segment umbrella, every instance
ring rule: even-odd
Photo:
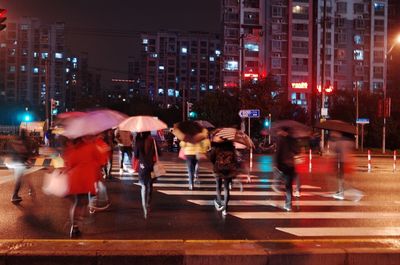
[[[215,126],[208,121],[204,120],[196,120],[195,122],[199,124],[201,126],[205,128],[215,128]]]
[[[137,132],[154,131],[158,130],[165,129],[168,127],[164,122],[160,120],[156,117],[150,116],[133,116],[128,118],[119,124],[118,128],[121,130],[128,131]]]
[[[310,137],[311,135],[311,128],[299,122],[292,120],[279,120],[281,121],[276,121],[272,123],[272,125],[271,129],[273,134],[275,134],[280,130],[282,130],[289,129],[289,133],[291,137],[297,138],[301,138]]]
[[[332,130],[347,133],[352,134],[356,134],[356,127],[353,125],[343,121],[339,120],[325,120],[327,121],[320,122],[315,125],[316,128],[326,129],[327,130]]]
[[[254,148],[254,144],[248,135],[241,131],[234,128],[219,128],[214,131],[214,132],[212,136],[212,142],[220,143],[226,141],[231,141],[245,146],[248,148]]]
[[[70,118],[66,120],[65,125],[65,130],[63,133],[63,135],[69,138],[76,138],[81,137],[87,135],[95,135],[104,131],[111,128],[115,127],[128,117],[120,112],[105,109],[103,110],[99,110],[88,112],[83,115],[74,118]]]
[[[73,112],[67,112],[61,113],[56,116],[55,125],[61,125],[61,126],[66,123],[68,119],[75,118],[85,115],[85,112],[75,111],[71,111]]]
[[[175,124],[173,129],[172,132],[179,140],[187,142],[194,143],[193,144],[201,141],[207,138],[207,130],[205,130],[202,126],[197,123],[193,121],[184,121]]]

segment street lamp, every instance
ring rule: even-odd
[[[383,118],[383,123],[382,142],[382,153],[384,154],[386,151],[386,119],[385,110],[384,112],[386,102],[387,82],[387,58],[388,56],[392,51],[396,45],[400,43],[400,35],[398,35],[395,40],[395,41],[390,48],[385,54],[384,59],[384,70],[383,75],[384,73],[383,80],[383,105],[382,103],[383,111],[382,110]]]

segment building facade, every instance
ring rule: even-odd
[[[30,18],[22,18],[18,21],[8,21],[6,30],[0,32],[0,96],[1,100],[7,102],[28,103],[34,106],[44,105],[47,99],[53,98],[61,102],[65,102],[65,93],[64,86],[66,78],[65,73],[65,53],[64,24],[60,23],[49,25],[42,24],[38,19]]]
[[[148,33],[141,34],[142,49],[140,63],[140,75],[142,79],[139,89],[140,94],[150,96],[151,100],[157,102],[164,107],[168,107],[172,104],[176,104],[183,101],[198,101],[205,92],[219,89],[221,85],[221,73],[220,69],[221,55],[220,40],[218,35],[200,32],[191,32],[185,33],[181,32],[165,31],[166,32]]]

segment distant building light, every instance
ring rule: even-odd
[[[182,55],[183,54],[187,54],[188,49],[186,47],[182,47],[181,50]]]
[[[164,95],[164,89],[163,88],[159,88],[158,91],[158,95],[161,95],[159,96]]]
[[[206,91],[206,84],[200,84],[200,87],[201,91]]]
[[[214,86],[213,85],[209,85],[209,90],[213,90],[214,88]]]
[[[178,98],[180,94],[181,93],[177,90],[175,90],[175,97]]]
[[[238,69],[238,61],[231,60],[226,62],[225,63],[225,70],[232,71],[237,71]]]
[[[72,60],[73,63],[77,63],[78,61],[79,60],[75,57],[73,57]]]
[[[158,56],[158,54],[156,53],[152,53],[150,56],[153,58],[157,58]]]
[[[164,70],[164,66],[162,65],[160,65],[159,68],[159,70]]]
[[[259,51],[259,45],[257,44],[251,43],[247,43],[244,45],[246,50],[257,52]]]
[[[143,45],[144,44],[148,44],[148,39],[146,38],[142,40]]]
[[[63,54],[61,53],[55,53],[55,58],[58,59],[62,59],[63,58]]]
[[[221,51],[219,50],[215,50],[215,54],[218,56],[220,56],[221,55]]]
[[[257,79],[258,78],[258,74],[256,73],[245,73],[244,76],[246,78],[252,78]]]
[[[26,65],[21,65],[20,68],[21,72],[25,72],[26,70]]]
[[[124,102],[127,100],[124,98],[121,100]]]
[[[34,75],[35,74],[39,73],[39,68],[38,67],[34,67],[33,70]]]
[[[34,58],[38,58],[38,53],[36,52],[34,52],[33,55]]]
[[[41,55],[42,60],[43,59],[47,59],[48,57],[48,52],[43,52]]]
[[[172,96],[171,97],[175,96],[175,89],[170,89],[172,88],[168,89],[168,96]]]
[[[71,69],[67,68],[65,69],[66,73],[69,73],[71,71],[69,70]]]
[[[211,56],[209,57],[209,61],[214,62],[215,61],[215,57]]]

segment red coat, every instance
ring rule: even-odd
[[[103,155],[97,146],[94,142],[83,142],[76,145],[70,147],[66,149],[64,155],[66,167],[68,173],[69,179],[69,190],[68,194],[83,194],[87,193],[96,194],[95,183],[101,178],[101,168],[103,160]]]

